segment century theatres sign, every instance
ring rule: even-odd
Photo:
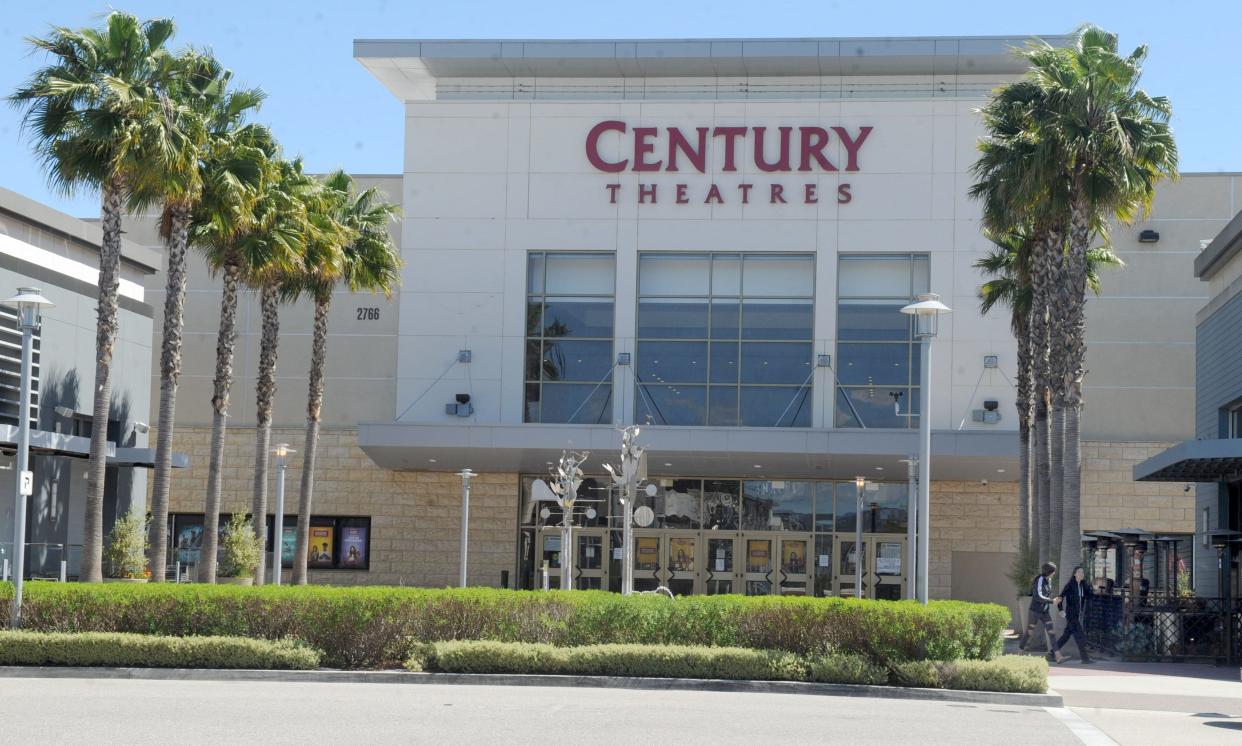
[[[720,150],[713,162],[720,164],[717,174],[738,173],[741,166],[747,174],[774,174],[769,179],[720,184],[714,180],[703,186],[670,182],[662,192],[660,183],[639,181],[636,194],[626,195],[622,183],[604,184],[610,203],[616,204],[623,199],[633,199],[639,204],[671,203],[676,204],[715,204],[765,202],[772,204],[818,204],[822,198],[819,181],[806,178],[815,173],[852,173],[860,171],[860,153],[872,131],[871,125],[852,128],[837,126],[724,126],[687,128],[643,126],[630,128],[624,121],[608,120],[595,124],[586,135],[585,152],[592,167],[604,173],[708,173],[709,158],[715,148]],[[610,160],[601,153],[601,139],[613,132],[621,135],[620,157]],[[826,197],[844,205],[853,200],[850,182],[836,182],[836,193]],[[840,156],[830,156],[828,149],[833,142],[839,143]]]

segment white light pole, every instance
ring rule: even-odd
[[[468,537],[469,515],[470,481],[475,474],[467,467],[456,474],[462,479],[462,508],[460,540],[459,587],[463,588],[467,587]]]
[[[864,555],[862,522],[863,518],[863,499],[866,483],[865,477],[860,476],[855,477],[856,493],[855,570],[855,598],[862,598],[863,560]]]
[[[906,571],[907,575],[907,599],[913,599],[917,598],[917,576],[914,559],[917,551],[917,545],[918,487],[918,458],[912,455],[906,461],[908,468],[907,527]]]
[[[6,306],[17,309],[19,325],[22,331],[21,375],[18,414],[18,442],[15,481],[14,544],[14,580],[15,590],[12,604],[11,625],[13,629],[20,629],[24,575],[24,560],[26,503],[33,490],[33,475],[29,468],[31,377],[33,350],[33,333],[39,327],[41,308],[45,306],[51,308],[53,304],[42,296],[38,288],[23,287],[18,289],[17,295],[2,302]]]
[[[932,293],[919,294],[917,301],[902,308],[901,312],[915,317],[915,337],[921,341],[921,356],[919,452],[919,480],[917,578],[918,601],[927,604],[929,583],[930,508],[931,424],[931,372],[930,349],[931,341],[938,333],[938,316],[951,312],[950,308],[940,302],[939,295]]]
[[[275,585],[281,585],[283,545],[283,532],[285,485],[288,454],[297,452],[289,448],[288,443],[279,443],[273,448],[272,452],[275,456],[277,472],[276,497],[273,537],[273,553],[271,575],[269,582]]]
[[[621,452],[621,465],[618,469],[606,464],[602,465],[610,474],[615,485],[621,489],[623,507],[622,595],[630,595],[633,591],[633,517],[639,482],[646,479],[646,449],[637,445],[637,438],[641,429],[635,425],[624,429]],[[654,496],[656,489],[654,485],[647,485],[647,496]]]

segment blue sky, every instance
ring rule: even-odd
[[[1242,3],[1231,0],[1179,2],[1008,2],[896,1],[878,2],[723,0],[707,3],[512,0],[494,1],[353,0],[349,2],[230,0],[188,3],[135,1],[115,5],[143,17],[170,15],[178,22],[177,43],[211,48],[243,83],[262,86],[270,94],[259,117],[271,124],[289,154],[302,154],[313,172],[342,167],[357,173],[399,172],[402,163],[403,121],[400,104],[350,56],[353,38],[657,38],[959,35],[1016,35],[1064,33],[1088,20],[1119,34],[1125,50],[1143,42],[1151,48],[1143,87],[1172,99],[1183,171],[1242,171],[1242,97],[1237,90],[1236,29],[1242,25]],[[24,36],[43,34],[51,24],[75,27],[96,23],[109,6],[100,2],[8,0],[0,17],[0,93],[10,93],[40,62],[24,42]],[[98,215],[97,194],[66,196],[51,191],[27,141],[22,137],[17,111],[0,107],[0,185],[82,217]]]

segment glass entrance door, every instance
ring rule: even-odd
[[[854,535],[837,534],[834,541],[837,548],[834,578],[834,583],[837,595],[848,596],[860,595],[864,598],[896,600],[904,597],[908,568],[905,535],[864,534],[862,554],[862,594],[855,593],[855,561],[857,557]]]
[[[691,595],[699,592],[700,538],[698,532],[677,532],[666,535],[664,562],[663,584],[675,595]]]
[[[574,588],[585,590],[599,590],[608,588],[608,571],[606,530],[580,529],[574,531],[574,540],[577,550],[574,572],[575,573]]]
[[[663,585],[662,537],[660,533],[635,531],[633,536],[634,544],[634,552],[633,556],[634,568],[633,590],[638,591],[653,591]]]
[[[775,566],[773,557],[776,543],[775,539],[745,535],[741,541],[744,549],[742,580],[742,591],[747,595],[770,595],[773,591],[773,578]]]
[[[737,567],[735,560],[738,539],[735,534],[722,535],[715,532],[705,533],[706,553],[703,566],[704,592],[710,595],[736,593],[738,588]]]
[[[811,547],[811,536],[782,536],[779,540],[779,550],[778,585],[776,592],[782,595],[808,595],[812,594],[811,578],[809,570]]]

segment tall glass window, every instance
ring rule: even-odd
[[[917,428],[920,404],[919,379],[919,348],[914,339],[912,317],[901,313],[900,309],[920,293],[927,292],[929,284],[929,260],[927,255],[913,254],[840,256],[838,277],[838,336],[836,370],[839,382],[835,412],[835,427],[900,428]]]
[[[526,422],[602,424],[611,422],[615,261],[613,254],[593,253],[533,252],[528,255],[528,280],[525,366],[524,418]]]
[[[662,425],[810,427],[814,284],[814,256],[808,255],[743,254],[647,254],[639,257],[639,301],[638,305],[635,416],[637,422]]]

